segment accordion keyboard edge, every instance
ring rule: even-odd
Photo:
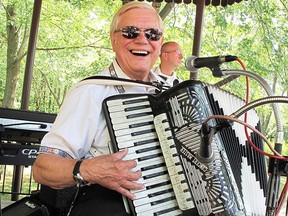
[[[128,148],[128,153],[124,159],[133,159],[137,161],[137,168],[142,170],[142,178],[138,181],[145,185],[145,189],[137,191],[130,191],[136,195],[136,200],[127,200],[133,215],[213,215],[264,215],[267,181],[266,166],[264,157],[254,152],[246,140],[243,127],[235,124],[230,128],[217,133],[213,139],[212,146],[215,159],[211,162],[206,164],[199,161],[197,155],[200,145],[200,138],[199,131],[204,120],[209,116],[215,114],[228,115],[244,105],[243,101],[230,93],[212,86],[205,86],[199,81],[187,80],[158,95],[140,94],[125,94],[112,96],[103,101],[103,108],[111,140],[113,151],[116,152],[124,148]],[[252,125],[259,127],[259,120],[257,114],[249,111],[248,115]],[[252,141],[257,143],[258,147],[263,148],[263,141],[251,132]]]

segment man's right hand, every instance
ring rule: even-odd
[[[128,149],[112,154],[97,156],[93,158],[89,159],[85,159],[82,163],[80,167],[80,172],[84,179],[86,181],[93,184],[98,184],[110,189],[116,191],[133,200],[136,196],[129,191],[131,190],[139,190],[144,188],[143,184],[136,183],[136,181],[140,179],[142,174],[140,170],[136,171],[131,170],[137,166],[136,160],[122,160],[128,152]]]

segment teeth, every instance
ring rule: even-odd
[[[146,51],[142,51],[132,50],[131,52],[134,54],[148,54],[148,52]]]

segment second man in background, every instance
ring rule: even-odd
[[[180,82],[182,80],[177,77],[175,72],[174,70],[179,67],[183,58],[182,51],[179,44],[178,43],[173,41],[169,41],[164,43],[161,48],[160,57],[160,65],[155,68],[155,72],[163,78],[172,86]]]

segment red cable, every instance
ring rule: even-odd
[[[247,140],[249,143],[253,148],[253,149],[262,154],[266,156],[278,159],[282,159],[282,160],[284,159],[280,157],[272,154],[267,153],[264,151],[260,149],[256,146],[255,145],[252,141],[249,136],[248,129],[245,125],[244,127],[245,129],[245,133]],[[249,79],[246,75],[246,97],[245,101],[247,105],[249,101],[249,87],[250,89],[249,83]],[[243,62],[238,58],[236,60],[240,63],[244,71],[246,68]],[[248,115],[246,112],[244,115],[244,122],[247,123]]]
[[[278,215],[281,207],[286,196],[288,189],[288,176],[286,179],[286,182],[283,188],[277,204],[278,204],[275,210],[275,215]],[[280,157],[275,155],[269,154],[255,146],[255,145],[250,138],[248,133],[248,129],[247,126],[244,126],[245,130],[245,134],[247,139],[249,143],[256,151],[261,153],[269,157],[272,157],[278,159],[283,159]],[[246,78],[246,105],[249,101],[249,81],[247,75]],[[244,71],[246,68],[242,61],[238,58],[236,60],[240,63]],[[244,115],[244,122],[247,123],[247,111]]]
[[[275,210],[275,215],[278,215],[280,211],[282,205],[287,193],[288,189],[288,176],[286,179],[286,182],[283,188],[280,196],[278,201],[278,205]]]

